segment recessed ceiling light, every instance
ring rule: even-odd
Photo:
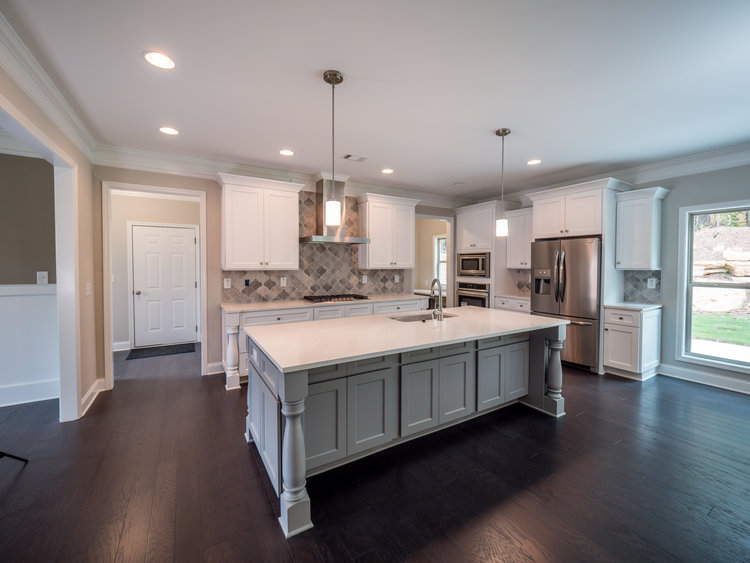
[[[526,165],[532,166],[540,164],[542,161],[539,159],[534,159],[527,161]]]
[[[284,156],[293,156],[294,154],[294,152],[292,150],[288,149],[283,149],[279,151],[280,154]]]
[[[169,135],[178,135],[179,131],[176,129],[172,127],[167,126],[159,127],[159,131],[164,134]]]
[[[143,54],[145,60],[154,66],[161,69],[170,70],[175,68],[175,64],[173,60],[168,56],[160,52],[152,51],[148,51]]]
[[[394,170],[389,168],[386,168],[381,170],[381,172],[384,174],[391,174],[395,171]]]

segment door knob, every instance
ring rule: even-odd
[[[141,295],[141,291],[140,290],[136,290],[135,293],[135,295]]]

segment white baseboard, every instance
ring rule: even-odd
[[[84,416],[90,407],[94,402],[96,398],[101,391],[105,390],[105,379],[97,379],[90,388],[84,396],[81,401],[81,416]]]
[[[58,379],[45,380],[19,384],[15,384],[0,386],[0,407],[59,398],[59,387],[60,383]]]
[[[732,391],[750,395],[750,381],[732,377],[685,368],[667,364],[660,364],[657,370],[659,374]]]
[[[129,341],[116,341],[118,342],[113,342],[112,349],[113,352],[130,350],[131,346]]]
[[[217,374],[224,373],[224,370],[222,362],[207,363],[207,371],[205,375],[212,375]]]

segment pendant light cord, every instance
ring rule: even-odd
[[[502,136],[501,147],[501,218],[504,218],[504,158],[504,150],[505,136]]]
[[[332,90],[332,140],[331,144],[332,148],[331,153],[332,165],[331,196],[335,198],[335,156],[334,158],[335,150],[335,84],[331,84]]]

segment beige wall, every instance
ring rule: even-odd
[[[43,159],[0,154],[0,284],[36,284],[36,271],[47,271],[49,275],[49,284],[55,284],[55,234],[54,211],[54,182],[52,165]]]
[[[110,167],[96,166],[96,183],[100,187],[102,181],[106,181],[191,190],[206,192],[206,237],[207,241],[206,258],[207,283],[206,287],[207,299],[207,321],[206,332],[208,342],[203,343],[207,350],[207,363],[220,363],[222,358],[221,343],[221,315],[220,306],[222,299],[221,246],[220,218],[221,202],[221,189],[217,182],[211,180],[189,177],[131,170]]]
[[[127,264],[128,232],[127,221],[139,221],[164,224],[200,225],[200,206],[198,202],[114,195],[111,200],[112,207],[110,228],[111,238],[113,280],[112,285],[113,317],[113,342],[129,341],[128,282],[129,274]]]
[[[415,256],[414,285],[415,289],[429,289],[430,283],[434,277],[433,250],[433,237],[436,235],[443,235],[447,233],[447,222],[441,220],[421,218],[417,217],[415,224]]]

